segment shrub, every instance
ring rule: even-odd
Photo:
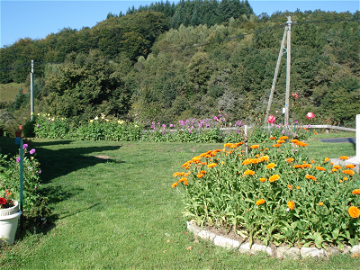
[[[273,243],[277,245],[284,243],[308,246],[314,244],[319,248],[331,244],[336,245],[340,248],[349,243],[353,245],[359,243],[360,231],[359,209],[360,205],[360,192],[359,175],[352,170],[352,166],[345,167],[331,164],[329,160],[316,160],[309,158],[306,154],[306,149],[307,144],[295,139],[289,141],[287,136],[273,138],[273,144],[264,143],[249,145],[247,157],[243,143],[226,143],[223,149],[210,150],[195,157],[182,165],[188,172],[175,172],[173,176],[179,179],[172,187],[180,185],[184,187],[184,200],[186,207],[186,215],[201,225],[207,225],[232,229],[238,234],[248,239],[251,245],[254,239],[260,239],[266,244]]]

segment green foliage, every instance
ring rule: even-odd
[[[23,214],[25,217],[25,225],[31,227],[44,225],[51,212],[47,204],[47,196],[41,193],[41,181],[40,177],[41,173],[40,164],[34,156],[37,154],[29,154],[28,148],[24,148],[23,165]],[[11,198],[20,201],[20,165],[19,161],[20,157],[10,157],[0,154],[0,184],[1,190],[7,190],[11,192]]]

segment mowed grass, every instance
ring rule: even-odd
[[[22,83],[10,83],[6,84],[0,84],[0,101],[3,102],[10,101],[14,101],[15,98],[18,93],[19,89],[21,88],[23,89],[23,93],[25,93],[27,92],[25,87],[24,85],[26,84]]]
[[[222,148],[222,144],[169,143],[86,141],[76,141],[35,139],[31,146],[37,149],[37,157],[41,163],[43,184],[42,189],[49,196],[50,204],[54,210],[48,226],[38,233],[28,232],[19,234],[15,245],[3,248],[0,258],[0,268],[5,269],[78,269],[86,268],[149,269],[288,269],[358,269],[359,259],[347,255],[335,256],[325,261],[310,259],[298,261],[273,259],[263,254],[249,256],[234,250],[227,250],[197,238],[186,230],[186,219],[182,214],[184,207],[179,193],[170,187],[174,180],[171,174],[182,170],[181,165],[194,156],[211,149]],[[317,151],[319,156],[337,157],[341,155],[354,155],[353,148],[343,144],[334,150],[334,144],[324,144],[314,141],[309,145],[309,151]],[[0,138],[2,153],[17,153],[14,139]]]

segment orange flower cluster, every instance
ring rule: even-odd
[[[287,205],[290,210],[294,210],[295,206],[295,203],[294,202],[290,200],[287,204]]]
[[[276,167],[276,164],[274,163],[269,163],[266,167],[266,169],[272,169]]]
[[[360,195],[360,189],[356,189],[352,191],[352,194]]]
[[[255,171],[250,170],[246,170],[244,173],[244,175],[254,175],[255,173]]]
[[[269,182],[273,182],[278,180],[279,178],[280,180],[280,176],[277,174],[274,175],[269,178]]]
[[[350,176],[353,176],[354,175],[354,171],[350,170],[344,170],[341,172]]]
[[[349,215],[354,218],[358,218],[360,215],[360,210],[355,206],[351,206],[348,210]]]
[[[261,205],[265,203],[265,200],[263,199],[259,199],[256,203],[256,205]]]

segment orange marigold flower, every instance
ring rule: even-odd
[[[262,156],[261,158],[260,156],[260,161],[269,161],[270,157],[269,159],[269,156]]]
[[[297,168],[302,168],[302,165],[295,165],[292,167]]]
[[[288,136],[283,136],[278,139],[282,140],[286,140],[289,139]]]
[[[261,182],[265,182],[266,180],[266,178],[259,178],[260,183]]]
[[[287,185],[288,189],[292,190],[293,189],[292,185]]]
[[[256,205],[261,205],[265,203],[265,200],[263,199],[259,199],[256,203]]]
[[[338,159],[344,160],[348,160],[350,158],[347,156],[342,156]]]
[[[295,206],[295,203],[294,202],[290,200],[287,204],[287,205],[290,210],[294,210]]]
[[[215,163],[210,163],[209,165],[208,163],[208,168],[212,168],[217,166],[217,164]]]
[[[298,189],[300,189],[300,186],[295,187]]]
[[[326,169],[325,168],[320,166],[316,166],[316,170],[322,171],[326,171]]]
[[[289,158],[285,159],[288,163],[290,163],[294,161],[294,158]]]
[[[315,162],[312,158],[311,163],[313,163],[314,165]]]
[[[266,167],[266,169],[272,169],[277,166],[276,165],[275,163],[269,163]]]
[[[338,170],[343,168],[339,165],[334,165],[333,168]]]
[[[192,161],[198,161],[202,158],[200,156],[196,156],[192,158]]]
[[[205,174],[199,173],[197,174],[197,178],[202,178],[204,175]]]
[[[185,180],[184,183],[186,185],[188,185],[188,180]]]
[[[179,183],[187,181],[187,179],[188,178],[184,177],[182,178],[178,181]]]
[[[282,145],[280,144],[276,144],[272,145],[272,147],[280,147]]]
[[[263,149],[266,151],[267,151],[270,149],[268,148]]]
[[[354,175],[354,171],[350,170],[343,170],[342,172],[345,174],[352,176]]]
[[[348,164],[344,167],[350,169],[354,169],[356,166],[353,164]]]
[[[189,161],[185,163],[181,166],[184,167],[189,167],[192,162],[193,161]]]
[[[255,158],[256,159],[250,159],[250,163],[254,164],[258,164],[259,162],[259,160]]]
[[[342,178],[346,181],[348,180],[348,177],[346,177]]]
[[[189,171],[185,174],[184,175],[185,177],[189,176],[191,173],[191,171]]]
[[[313,166],[310,164],[304,164],[303,163],[302,168],[310,168]]]
[[[348,210],[349,215],[354,218],[358,218],[360,215],[360,210],[355,206],[351,206]]]
[[[224,144],[224,147],[229,147],[229,148],[233,146],[233,144],[231,143],[228,143]]]
[[[242,165],[249,165],[251,163],[250,159],[245,159],[242,163]]]
[[[186,174],[184,172],[176,172],[172,175],[174,176],[172,177],[183,176]]]
[[[246,170],[244,173],[244,175],[254,175],[255,173],[255,171],[250,170]]]
[[[325,164],[326,162],[330,161],[330,158],[326,157],[324,161]]]
[[[269,182],[273,182],[278,180],[279,178],[280,180],[280,176],[277,174],[275,175],[274,175],[269,178]]]
[[[360,195],[360,189],[356,189],[352,191],[352,194]]]
[[[299,141],[297,139],[294,139],[289,142],[296,143]]]
[[[201,169],[200,173],[204,174],[208,173],[206,171],[202,170]]]
[[[260,147],[259,145],[253,145],[249,147],[252,149],[256,149]]]
[[[270,137],[270,140],[276,140],[276,137]]]
[[[339,182],[340,183],[344,182],[340,179]]]
[[[279,140],[281,139],[277,140],[277,143],[280,144],[285,143],[285,141],[283,140]]]
[[[323,202],[319,202],[318,205],[321,206],[323,205]]]
[[[307,179],[311,179],[315,181],[316,181],[316,178],[314,176],[310,175],[305,175],[306,180]]]
[[[172,184],[171,187],[173,188],[177,186],[178,186],[178,182],[176,182]]]
[[[338,170],[334,168],[330,171],[335,172]]]

